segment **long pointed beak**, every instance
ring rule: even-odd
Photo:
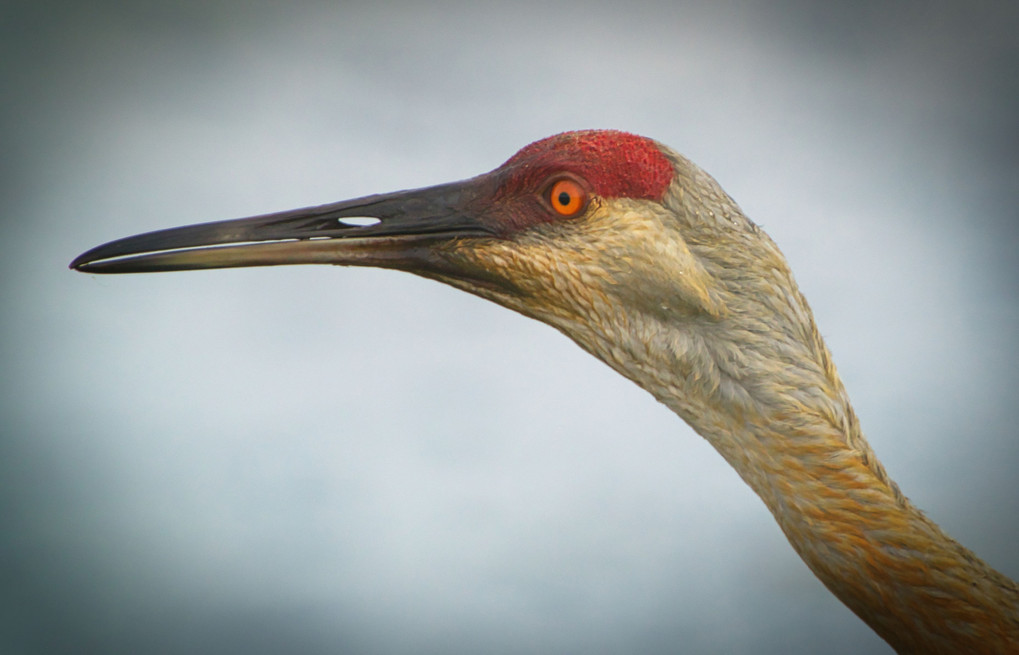
[[[124,238],[94,248],[75,258],[69,266],[79,271],[97,273],[127,273],[315,263],[378,266],[425,272],[434,264],[431,245],[465,237],[494,236],[495,232],[468,209],[482,177],[466,181],[419,189],[371,196],[324,205],[246,218],[167,229]]]

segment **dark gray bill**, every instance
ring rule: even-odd
[[[495,235],[469,208],[478,179],[419,189],[371,196],[324,205],[246,218],[201,224],[156,231],[116,240],[94,248],[75,258],[70,267],[79,271],[97,273],[127,273],[312,263],[368,265],[408,269],[421,264],[429,245],[461,237]]]

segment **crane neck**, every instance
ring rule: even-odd
[[[734,464],[742,477],[764,501],[797,553],[826,587],[900,653],[1004,653],[1019,648],[1019,590],[1013,582],[996,571],[951,538],[914,506],[888,477],[860,434],[846,435],[833,425],[812,424],[773,415],[770,422],[747,429],[748,435],[767,452],[767,457],[740,457]]]
[[[699,358],[695,368],[685,357],[669,356],[673,374],[667,381],[647,376],[648,365],[622,370],[677,413],[713,445],[766,504],[795,550],[826,587],[900,653],[1002,653],[1019,651],[1019,587],[955,541],[909,502],[884,470],[863,435],[847,395],[820,337],[816,337],[813,355],[796,371],[788,367],[765,367],[762,375],[741,373],[738,381],[730,366],[715,363],[715,376],[709,375],[701,354],[712,349],[705,344],[687,351]],[[747,351],[744,363],[752,362],[755,354]]]

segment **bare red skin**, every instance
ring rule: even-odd
[[[611,198],[627,198],[661,202],[674,177],[674,168],[655,142],[647,138],[619,131],[603,130],[586,130],[561,133],[532,143],[520,150],[495,171],[479,178],[478,195],[473,198],[472,209],[499,234],[506,236],[538,224],[558,221],[564,217],[552,211],[546,194],[556,180],[567,177],[579,182],[590,197]]]

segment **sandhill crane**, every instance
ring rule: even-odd
[[[826,587],[900,653],[1019,653],[1019,587],[948,536],[911,504],[889,477],[867,443],[810,310],[777,246],[707,174],[676,152],[649,139],[613,130],[563,133],[526,146],[496,170],[465,181],[247,218],[162,230],[114,241],[81,254],[70,266],[85,272],[117,273],[310,263],[383,267],[408,271],[455,286],[551,325],[673,410],[716,448],[766,504],[797,553]]]

